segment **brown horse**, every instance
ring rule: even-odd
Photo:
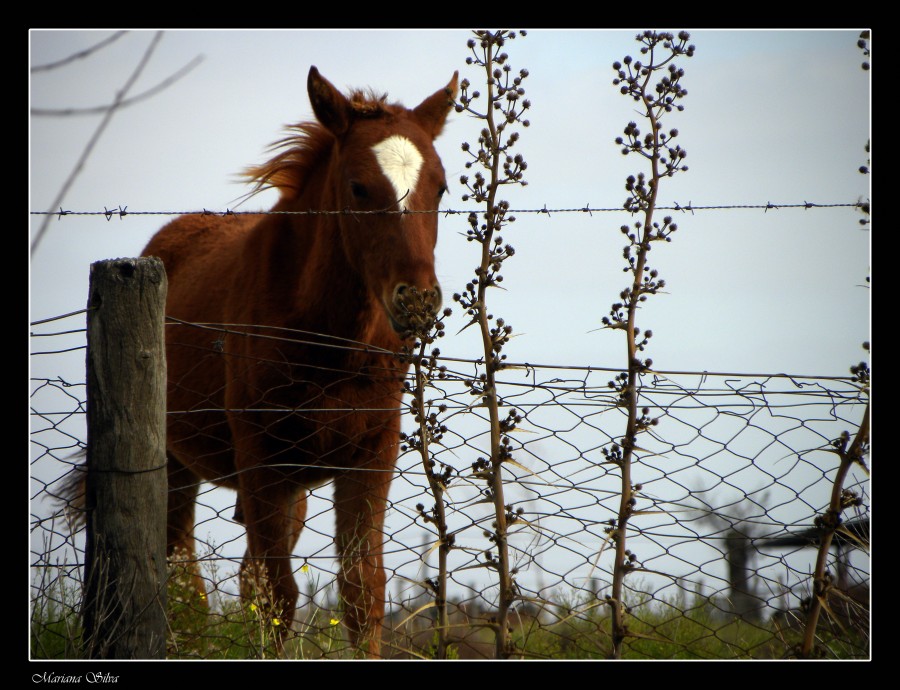
[[[308,491],[333,479],[340,594],[345,607],[344,620],[355,646],[378,657],[384,609],[383,524],[389,485],[398,455],[401,394],[408,367],[395,355],[408,339],[410,294],[425,296],[426,309],[436,314],[442,298],[434,267],[438,203],[446,188],[445,173],[433,145],[453,104],[458,75],[412,110],[360,91],[345,97],[312,66],[308,76],[308,93],[317,122],[294,125],[271,161],[247,171],[258,189],[274,187],[282,193],[273,211],[295,213],[237,216],[185,215],[168,224],[149,242],[143,254],[162,258],[170,281],[167,304],[168,408],[167,446],[169,474],[168,545],[170,558],[194,558],[194,506],[201,479],[237,490],[236,518],[246,526],[247,550],[241,570],[242,593],[266,583],[272,615],[291,622],[299,595],[290,557],[304,524]]]

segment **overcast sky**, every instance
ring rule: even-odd
[[[62,204],[65,210],[95,211],[122,206],[137,212],[232,208],[247,189],[236,177],[243,168],[266,159],[266,147],[280,136],[284,124],[311,118],[305,84],[310,64],[339,87],[370,86],[411,107],[447,82],[455,69],[474,82],[481,74],[466,65],[468,31],[460,30],[402,31],[168,31],[131,94],[148,90],[200,55],[201,64],[171,87],[116,114]],[[649,299],[637,323],[654,331],[649,355],[660,369],[841,374],[863,354],[859,346],[868,336],[869,233],[858,228],[858,211],[840,210],[729,210],[680,215],[673,243],[657,247],[651,257],[669,293]],[[697,53],[678,62],[685,69],[685,111],[663,119],[664,128],[678,127],[690,170],[662,183],[663,205],[845,203],[868,197],[868,177],[858,173],[869,134],[869,73],[862,71],[856,31],[701,31],[691,31]],[[632,31],[534,30],[506,46],[512,67],[530,70],[524,86],[533,106],[518,147],[528,163],[526,188],[505,190],[514,208],[620,207],[625,198],[624,178],[643,169],[635,156],[622,157],[613,141],[637,114],[612,83],[612,62],[639,51]],[[618,333],[595,330],[624,285],[621,225],[632,221],[625,213],[522,215],[503,235],[518,251],[504,266],[506,291],[491,295],[493,312],[511,324],[518,336],[507,348],[509,359],[568,364],[622,365],[624,340]],[[167,216],[69,217],[53,221],[31,263],[31,313],[34,320],[84,307],[91,261],[138,254]],[[132,32],[103,50],[53,71],[32,73],[31,107],[65,109],[108,104],[129,77],[152,38],[152,32]],[[31,117],[31,211],[48,209],[99,122],[99,116]],[[452,216],[442,220],[437,269],[447,295],[462,288],[478,260],[475,246],[462,240],[466,219]],[[455,113],[438,143],[451,186],[445,208],[470,208],[462,201],[463,141],[475,142],[481,123]],[[110,32],[34,31],[32,35],[32,65],[46,64],[95,44]],[[442,351],[475,354],[475,343],[464,336],[443,342]],[[251,199],[242,209],[268,208],[275,200],[272,193]],[[33,216],[32,235],[43,218]]]

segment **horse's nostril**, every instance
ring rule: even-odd
[[[433,313],[437,313],[442,305],[442,293],[439,286],[429,289],[419,290],[414,286],[410,286],[406,284],[399,284],[394,288],[393,298],[393,302],[396,307],[411,311],[429,311]]]
[[[440,309],[443,303],[442,292],[440,285],[436,284],[432,291],[434,296],[433,300],[434,306],[434,312],[437,313]]]

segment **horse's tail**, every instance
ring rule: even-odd
[[[61,480],[60,488],[54,492],[54,503],[60,513],[64,516],[70,532],[74,532],[84,527],[86,523],[86,480],[87,474],[86,451],[81,451],[71,457],[76,458],[80,457],[81,461],[77,464],[73,465],[67,476]]]

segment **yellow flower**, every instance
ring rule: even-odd
[[[274,626],[278,626],[282,624],[281,623],[280,619],[276,617],[272,621]]]
[[[305,565],[301,566],[301,572],[305,573],[309,571],[309,567],[308,564],[303,564]]]
[[[257,610],[257,606],[255,604],[251,603],[250,606],[250,610],[254,612]]]
[[[337,625],[341,622],[340,621],[339,619],[331,618],[330,620],[330,624],[333,626]]]

